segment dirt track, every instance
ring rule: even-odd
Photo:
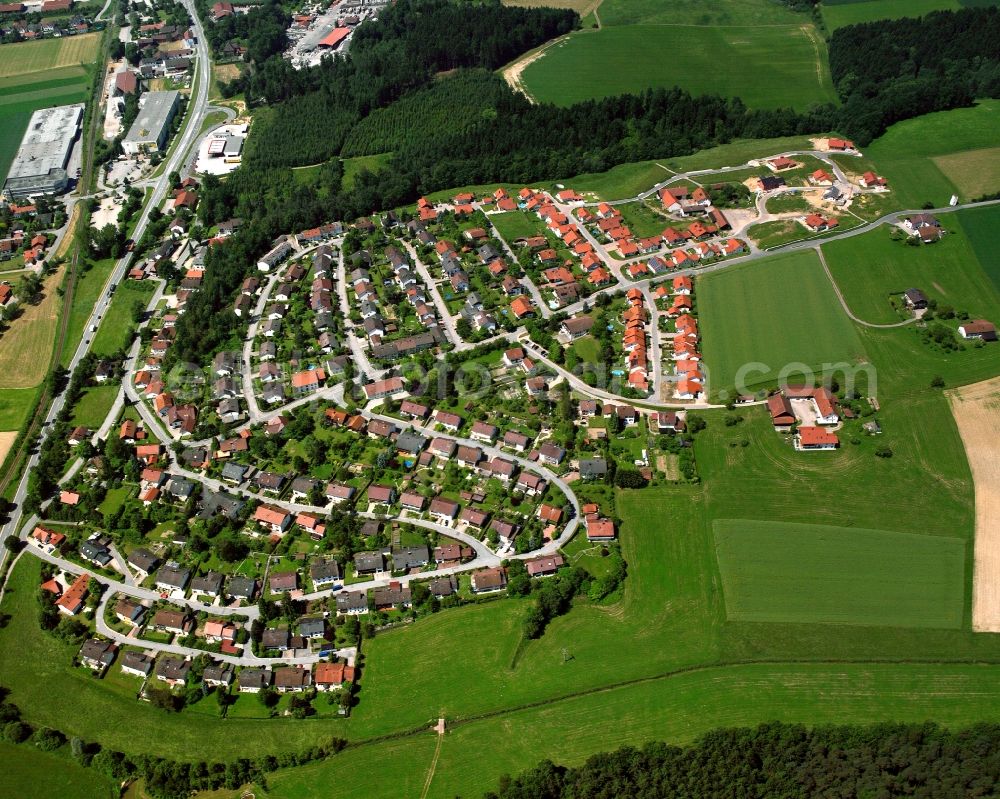
[[[976,515],[972,609],[972,625],[974,630],[984,632],[1000,632],[1000,377],[947,392],[964,445],[974,479]]]

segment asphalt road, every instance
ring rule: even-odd
[[[183,162],[187,152],[197,140],[205,113],[210,81],[210,58],[201,23],[191,0],[182,0],[193,20],[193,28],[197,37],[195,66],[198,76],[198,89],[189,105],[188,120],[178,144],[163,170],[162,175],[156,182],[152,195],[142,208],[133,236],[139,240],[148,225],[151,210],[162,205],[169,188],[169,175]],[[111,298],[107,290],[126,276],[132,260],[132,253],[127,253],[115,266],[85,324],[83,336],[68,365],[71,373],[89,351],[94,337],[91,328],[98,324],[110,306]],[[39,455],[37,449],[29,458],[12,500],[14,505],[10,520],[2,529],[2,537],[16,533],[21,522],[23,504],[27,493],[29,473],[38,465]],[[53,398],[43,429],[47,431],[64,407],[66,397],[64,392]],[[0,538],[0,568],[7,558],[7,551]]]

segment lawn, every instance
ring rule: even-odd
[[[490,215],[489,220],[506,242],[510,245],[516,240],[545,234],[545,225],[535,215],[519,211],[513,211]]]
[[[787,364],[817,368],[825,363],[856,363],[864,359],[864,350],[853,326],[843,311],[829,281],[812,251],[782,255],[708,275],[697,282],[699,313],[704,338],[703,349],[709,373],[711,393],[734,386],[743,369],[741,393],[756,386],[774,383]]]
[[[830,33],[841,27],[880,20],[908,17],[920,17],[934,10],[959,10],[963,5],[957,0],[824,0],[821,7],[824,23]]]
[[[941,157],[996,147],[1000,100],[982,100],[973,107],[933,113],[895,124],[882,136],[865,148],[865,155],[873,161],[888,180],[900,208],[919,209],[928,201],[935,207],[945,206],[954,192],[963,200],[973,199],[983,193],[1000,190],[1000,181],[993,182],[982,177],[996,174],[995,154],[991,152],[985,162],[983,175],[977,175],[975,168],[960,158],[947,158],[941,161]],[[953,179],[964,183],[964,187],[953,182],[942,170],[942,165],[949,170]]]
[[[391,152],[382,154],[372,155],[343,159],[342,163],[343,171],[342,183],[344,188],[348,190],[353,187],[355,178],[363,169],[375,173],[384,169],[391,157]]]
[[[634,236],[643,238],[659,235],[670,224],[670,220],[659,214],[643,202],[620,204],[617,208],[621,213],[624,224],[630,229]],[[660,205],[659,201],[655,200],[656,205]]]
[[[75,285],[72,304],[69,310],[66,345],[63,354],[64,363],[69,361],[84,332],[87,321],[112,271],[116,262],[111,258],[95,262],[87,261],[81,258],[82,265]]]
[[[123,281],[116,290],[109,308],[100,324],[94,339],[92,350],[96,355],[110,355],[126,348],[132,338],[135,326],[133,319],[133,309],[137,304],[145,309],[154,291],[153,283],[146,281]]]
[[[4,765],[3,787],[5,795],[12,797],[48,797],[57,796],[61,799],[113,799],[119,796],[118,786],[112,780],[93,769],[83,767],[70,758],[68,744],[56,753],[49,753],[38,750],[30,742],[22,745],[14,745],[5,741],[0,741],[0,760]]]
[[[600,355],[600,346],[596,338],[588,335],[574,341],[571,348],[582,362],[597,365]]]
[[[934,627],[956,629],[963,623],[965,544],[964,539],[885,531],[818,525],[799,525],[774,521],[716,520],[713,524],[728,618],[743,621],[860,624],[900,627]]]
[[[33,410],[38,398],[38,388],[5,388],[0,390],[0,430],[18,430]]]
[[[583,101],[660,87],[680,86],[695,95],[712,94],[741,98],[751,108],[795,107],[802,110],[813,103],[837,102],[826,60],[826,46],[814,27],[803,18],[799,23],[756,28],[642,24],[579,32],[549,49],[522,72],[523,84],[536,100],[566,106]],[[664,57],[669,52],[677,57]]]
[[[1000,218],[1000,208],[993,207],[940,215],[940,220],[949,233],[934,245],[915,247],[891,239],[886,225],[862,235],[822,245],[829,267],[853,313],[863,320],[878,324],[892,323],[902,318],[889,301],[891,296],[899,304],[899,294],[910,288],[919,288],[931,299],[960,311],[967,311],[975,318],[1000,319],[1000,266],[992,243]],[[980,257],[993,271],[993,280],[980,264]]]
[[[111,408],[118,393],[118,386],[114,385],[92,387],[85,389],[80,399],[74,407],[72,421],[73,425],[80,425],[95,430],[102,424]]]

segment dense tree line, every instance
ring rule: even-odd
[[[628,747],[591,757],[580,767],[565,768],[546,761],[517,777],[503,777],[498,791],[485,794],[488,799],[708,799],[719,797],[808,799],[812,797],[953,797],[994,796],[1000,788],[1000,725],[985,724],[954,732],[933,724],[909,725],[838,726],[809,729],[803,726],[773,723],[751,728],[712,731],[687,748],[652,742],[641,749]]]
[[[829,47],[831,76],[844,103],[840,113],[841,129],[864,145],[895,122],[933,111],[969,105],[975,97],[1000,97],[1000,7],[986,8],[968,8],[955,12],[934,12],[923,17],[886,20],[840,28],[831,37]]]
[[[246,13],[231,14],[216,22],[212,20],[211,10],[215,0],[196,0],[196,10],[203,23],[206,39],[214,54],[218,55],[223,45],[230,41],[239,41],[247,47],[246,60],[256,65],[262,64],[275,55],[280,55],[288,44],[286,31],[292,19],[277,0],[269,0],[254,6]]]

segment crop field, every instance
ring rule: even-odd
[[[920,17],[934,10],[959,10],[963,5],[957,0],[825,0],[822,4],[822,15],[827,28],[830,33],[840,27],[886,19],[896,19],[904,17]]]
[[[718,26],[737,26],[748,27],[801,24],[809,18],[793,12],[783,5],[765,0],[714,0],[710,4],[699,0],[672,0],[668,4],[655,0],[605,0],[598,9],[602,24],[609,27],[640,24],[655,25]]]
[[[91,64],[96,57],[100,34],[89,34],[82,36],[11,44],[0,48],[0,176],[6,175],[33,112],[44,107],[82,102],[87,99],[90,76],[84,64]]]
[[[695,95],[708,93],[740,98],[751,108],[790,106],[801,109],[815,103],[837,101],[826,62],[825,44],[810,24],[749,29],[741,27],[699,27],[639,24],[580,32],[552,48],[524,69],[522,81],[535,100],[566,106],[577,102],[660,87],[680,86]],[[673,58],[664,57],[666,53],[679,54]]]
[[[93,63],[96,58],[101,36],[100,32],[82,35],[6,45],[0,51],[0,79],[16,75],[35,74],[61,67]]]
[[[1000,225],[1000,208],[999,207],[977,208],[960,212],[958,216],[960,223],[977,258],[981,267],[990,279],[996,290],[1000,293],[1000,253],[995,246],[996,231]]]
[[[996,192],[1000,186],[1000,147],[992,147],[941,156],[933,158],[935,164],[957,189],[961,197],[968,199],[974,199]]]
[[[704,333],[704,352],[713,391],[734,386],[742,366],[751,365],[744,378],[746,388],[773,383],[787,364],[799,364],[814,368],[824,363],[855,363],[864,359],[864,350],[853,326],[844,312],[814,253],[807,252],[784,255],[708,275],[697,282],[699,315]]]
[[[965,540],[887,531],[813,525],[798,525],[772,521],[718,520],[713,524],[729,619],[745,621],[862,624],[883,626],[960,628],[963,619]]]
[[[966,311],[975,318],[1000,319],[1000,264],[991,242],[1000,223],[1000,208],[990,207],[938,216],[944,227],[950,232],[934,245],[915,247],[891,239],[885,226],[862,235],[822,245],[828,266],[853,313],[867,322],[883,324],[899,321],[902,317],[891,306],[890,297],[911,288],[919,288],[931,299],[960,311]]]
[[[865,148],[865,155],[876,164],[880,173],[887,177],[899,208],[919,209],[929,202],[935,207],[946,206],[952,194],[957,194],[961,200],[973,199],[983,193],[1000,190],[1000,182],[987,181],[977,176],[970,177],[973,167],[959,159],[945,159],[944,166],[951,170],[955,180],[966,181],[965,188],[952,182],[937,162],[941,157],[996,147],[998,120],[1000,116],[1000,100],[981,100],[973,107],[934,113],[895,124],[885,134]],[[996,173],[992,153],[984,166],[987,175]]]

